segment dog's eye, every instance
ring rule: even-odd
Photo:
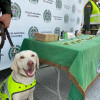
[[[22,56],[21,55],[20,59],[24,59],[26,57]]]
[[[31,55],[31,57],[34,57],[34,55]]]

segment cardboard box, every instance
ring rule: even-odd
[[[34,40],[36,40],[44,42],[49,42],[58,41],[58,34],[47,34],[43,33],[45,34],[41,33],[34,33]]]

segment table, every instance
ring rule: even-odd
[[[35,51],[38,55],[41,63],[46,63],[44,64],[52,65],[60,69],[68,72],[69,76],[73,82],[69,95],[69,100],[84,100],[85,98],[85,94],[87,90],[94,82],[99,76],[100,75],[97,71],[98,68],[99,70],[100,54],[100,37],[98,36],[99,37],[88,35],[83,35],[76,40],[76,38],[72,40],[73,39],[66,39],[62,41],[50,42],[43,42],[37,41],[32,38],[26,38],[24,39],[21,47],[21,51],[24,50],[31,50]],[[72,94],[74,93],[77,93],[77,95]],[[75,99],[76,98],[78,99]]]

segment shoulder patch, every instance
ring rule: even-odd
[[[92,7],[89,5],[85,6],[88,7]]]

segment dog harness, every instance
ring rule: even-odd
[[[0,95],[2,100],[13,100],[12,97],[13,94],[21,92],[28,90],[32,88],[36,85],[36,79],[34,79],[34,80],[31,84],[27,85],[20,83],[19,83],[14,80],[13,79],[11,74],[1,85],[0,88]]]

